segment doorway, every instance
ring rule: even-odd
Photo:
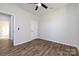
[[[12,20],[13,20],[11,15],[6,14],[4,13],[0,13],[0,49],[2,49],[9,48],[13,46],[13,38],[11,37],[12,35],[12,28],[13,30],[12,25],[13,25]],[[12,23],[12,24],[11,25],[11,23]]]

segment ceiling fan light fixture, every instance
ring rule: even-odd
[[[39,8],[41,5],[41,3],[38,3]]]

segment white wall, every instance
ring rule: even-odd
[[[65,6],[60,8],[55,10],[56,11],[47,12],[44,14],[40,16],[39,29],[39,38],[46,39],[51,41],[55,41],[60,43],[67,44],[73,46],[79,47],[79,41],[77,35],[77,24],[78,26],[77,21],[78,20],[77,17],[78,17],[77,12],[78,11],[77,8],[77,4],[68,4]]]
[[[31,40],[32,40],[31,37],[31,27],[30,29],[31,25],[30,23],[32,19],[33,19],[33,20],[37,18],[37,17],[30,13],[22,9],[11,4],[0,4],[0,11],[3,11],[5,13],[12,14],[14,17],[14,45],[17,45],[22,43],[27,42]],[[18,32],[18,28],[19,26],[20,30]]]
[[[78,9],[77,16],[78,14],[77,19],[78,17],[77,24],[77,32],[78,42],[77,40],[78,44],[78,48],[79,46],[79,5],[78,3],[78,7],[77,11]]]

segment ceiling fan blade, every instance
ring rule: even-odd
[[[47,6],[42,3],[41,2],[41,7],[42,5],[45,9],[49,8]]]
[[[38,6],[36,6],[35,10],[39,9],[38,8]]]

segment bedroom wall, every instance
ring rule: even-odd
[[[31,21],[32,20],[36,20],[37,19],[37,16],[34,15],[20,8],[15,6],[16,5],[8,4],[4,3],[6,4],[0,4],[0,12],[2,12],[13,15],[14,17],[14,38],[13,42],[14,40],[14,45],[17,45],[22,43],[27,42],[31,40],[32,40],[31,37],[31,23],[30,25]],[[20,30],[17,29],[20,28]],[[38,21],[36,21],[36,22],[37,22]],[[37,32],[36,31],[36,33],[37,33]]]
[[[78,17],[77,24],[77,32],[78,42],[77,40],[78,44],[78,48],[79,46],[79,5],[78,3],[78,7],[77,11],[78,9],[77,14],[78,14],[77,19]]]
[[[53,11],[50,11],[49,13],[49,11],[44,14],[40,16],[39,25],[39,38],[45,39],[48,40],[57,42],[69,45],[79,47],[79,42],[77,33],[78,31],[77,32],[78,27],[77,29],[78,22],[77,24],[78,17],[79,18],[77,14],[78,13],[77,10],[78,12],[77,7],[79,5],[75,4],[68,4],[65,6],[60,8]]]

